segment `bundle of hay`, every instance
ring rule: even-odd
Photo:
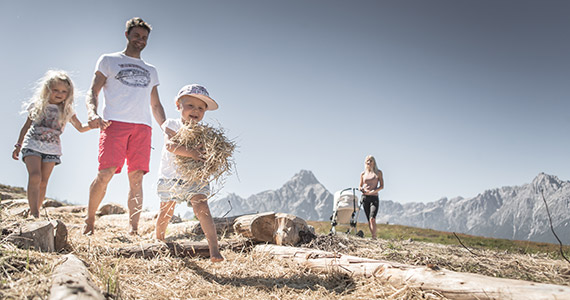
[[[178,171],[182,176],[185,181],[197,183],[208,183],[214,180],[220,182],[222,178],[222,175],[230,173],[234,164],[232,157],[236,144],[225,136],[223,128],[215,128],[208,125],[191,122],[184,125],[171,140],[176,143],[194,149],[203,149],[204,153],[204,161],[195,160],[191,158],[177,155],[175,161]]]

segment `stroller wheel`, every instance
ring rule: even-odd
[[[356,234],[357,236],[362,238],[363,236],[364,238],[364,232],[361,230],[359,230]]]

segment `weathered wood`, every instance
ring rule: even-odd
[[[193,221],[186,221],[179,223],[173,224],[168,226],[169,230],[184,231],[189,233],[198,235],[203,233],[201,226],[199,221],[191,220]],[[240,216],[232,216],[234,217],[217,218],[213,218],[216,229],[217,234],[221,235],[234,233],[234,229],[233,227],[234,221]]]
[[[125,214],[127,211],[124,207],[118,204],[114,203],[108,203],[103,205],[97,210],[96,215],[99,216],[112,215],[116,215]]]
[[[64,206],[64,203],[61,202],[56,200],[51,199],[47,199],[43,202],[42,207],[46,208],[49,207],[60,207]]]
[[[72,213],[74,214],[83,213],[87,211],[87,206],[62,206],[60,207],[47,207],[46,210],[48,214],[55,213],[61,213],[59,214],[68,213]]]
[[[72,254],[67,254],[62,259],[62,263],[55,268],[52,277],[52,287],[51,285],[49,300],[56,300],[63,299],[70,300],[75,299],[98,300],[102,300],[106,299],[93,282],[85,265],[82,261]]]
[[[47,252],[52,252],[55,250],[54,241],[54,226],[48,221],[36,221],[36,222],[24,224],[21,226],[19,231],[14,232],[7,237],[7,241],[11,242],[20,248],[24,249],[28,249],[32,248],[38,251]]]
[[[178,257],[209,257],[209,250],[207,242],[169,242],[165,243],[150,243],[126,247],[118,249],[118,255],[125,257],[150,258],[153,258],[157,256],[169,254]]]
[[[449,299],[504,299],[523,300],[570,299],[570,287],[550,284],[544,284],[518,280],[490,277],[477,274],[463,273],[437,268],[407,265],[388,261],[363,258],[305,248],[289,247],[273,245],[256,245],[254,251],[266,253],[278,258],[291,259],[308,267],[316,272],[344,272],[352,275],[371,276],[379,277],[396,286],[401,285],[417,286],[423,290],[431,290],[439,292]]]
[[[129,219],[129,215],[130,214],[127,213],[123,214],[117,214],[105,215],[101,216],[99,220],[104,221],[110,222],[121,221],[128,221]],[[152,221],[156,219],[158,215],[158,212],[141,212],[139,221],[141,222],[145,222]]]
[[[58,220],[54,220],[50,222],[54,228],[54,250],[58,252],[64,249],[67,245],[67,243],[68,231],[66,226],[62,221]]]
[[[309,242],[311,235],[315,236],[314,235],[305,220],[294,215],[283,213],[276,213],[275,216],[275,229],[273,241],[276,245],[288,245],[293,246],[297,244],[302,240],[309,238]]]
[[[233,225],[235,232],[245,237],[257,242],[274,242],[275,224],[275,213],[271,212],[266,212],[268,213],[263,213],[251,215],[246,215],[236,218]]]
[[[117,251],[117,255],[125,257],[150,258],[153,258],[160,255],[169,255],[177,257],[210,257],[209,248],[207,242],[199,242],[185,241],[183,242],[149,243],[121,248]],[[219,244],[220,249],[230,249],[240,251],[252,245],[248,241],[242,240],[233,240],[225,242]]]

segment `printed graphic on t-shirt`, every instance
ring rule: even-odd
[[[118,64],[122,68],[115,77],[119,81],[124,84],[131,87],[147,87],[150,83],[151,78],[150,72],[146,69],[138,65],[134,64]]]
[[[31,127],[30,134],[33,139],[46,143],[59,143],[59,137],[62,132],[62,127],[59,121],[59,110],[57,106],[50,105],[46,107],[45,113],[41,119],[36,122],[35,126]]]

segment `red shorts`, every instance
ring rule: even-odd
[[[99,145],[99,170],[115,167],[117,168],[115,173],[120,173],[126,159],[129,173],[138,170],[142,170],[147,174],[149,170],[149,166],[151,146],[151,135],[152,129],[148,125],[121,122],[117,121],[112,121],[111,125],[105,129],[101,131]]]

